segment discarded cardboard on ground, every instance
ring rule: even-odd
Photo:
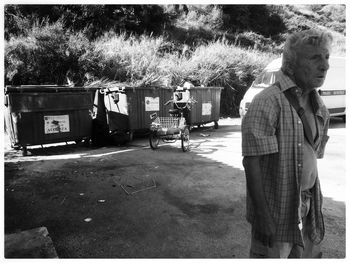
[[[5,235],[5,258],[58,258],[57,254],[52,241],[49,235],[48,231],[46,227],[37,228],[16,233]]]

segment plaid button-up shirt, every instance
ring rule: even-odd
[[[301,188],[299,183],[302,175],[304,134],[302,121],[283,93],[286,89],[296,88],[296,84],[279,70],[276,77],[277,82],[256,95],[249,107],[247,112],[242,121],[242,156],[261,156],[260,161],[264,194],[277,229],[275,237],[276,241],[296,243],[303,246],[302,234],[298,226],[299,222],[298,208],[300,204],[300,198]],[[323,157],[325,145],[328,139],[327,133],[329,124],[329,113],[315,89],[311,94],[317,123],[318,135],[315,145],[315,149],[318,159]],[[316,243],[321,242],[324,236],[324,224],[322,212],[322,195],[318,176],[312,190],[313,198],[311,199],[310,218],[312,229],[309,237]],[[254,211],[249,193],[247,193],[247,220],[254,226]]]

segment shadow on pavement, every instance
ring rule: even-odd
[[[161,146],[159,150],[152,151],[144,138],[133,142],[137,146],[127,147],[107,147],[96,149],[87,149],[74,145],[52,147],[35,149],[32,156],[22,157],[11,150],[5,156],[5,233],[11,233],[43,226],[47,228],[60,258],[243,258],[248,256],[247,250],[249,227],[244,217],[245,203],[245,179],[242,170],[202,156],[195,152],[183,153],[178,144]],[[134,187],[138,180],[145,180],[150,177],[157,183],[155,188],[133,194],[129,194],[121,188],[121,182],[128,182],[130,188]],[[204,141],[197,149],[201,149],[207,142]]]
[[[178,143],[162,146],[156,151],[150,150],[147,138],[134,140],[132,146],[118,147],[106,147],[94,149],[73,145],[53,147],[35,150],[33,156],[22,157],[13,151],[6,151],[5,159],[5,234],[11,233],[43,226],[47,228],[59,258],[247,258],[249,253],[250,226],[245,219],[245,177],[241,166],[239,125],[223,125],[216,131],[203,126],[191,132],[192,152],[183,153]],[[341,258],[345,256],[345,204],[325,197],[325,222],[327,230],[324,248],[326,257]],[[122,188],[123,184],[131,189],[151,179],[155,181],[156,187],[130,194]],[[204,137],[200,134],[210,135]]]

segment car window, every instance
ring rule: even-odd
[[[269,86],[275,82],[276,78],[276,71],[263,71],[262,74],[259,75],[254,82],[253,86],[254,85],[255,86],[264,88]]]

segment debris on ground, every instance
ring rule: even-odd
[[[140,174],[138,175],[127,175],[119,177],[117,177],[119,178],[114,180],[123,190],[126,194],[131,195],[139,192],[156,188],[156,183],[154,178],[147,174]]]
[[[65,201],[66,199],[66,195],[60,203],[61,206]]]

